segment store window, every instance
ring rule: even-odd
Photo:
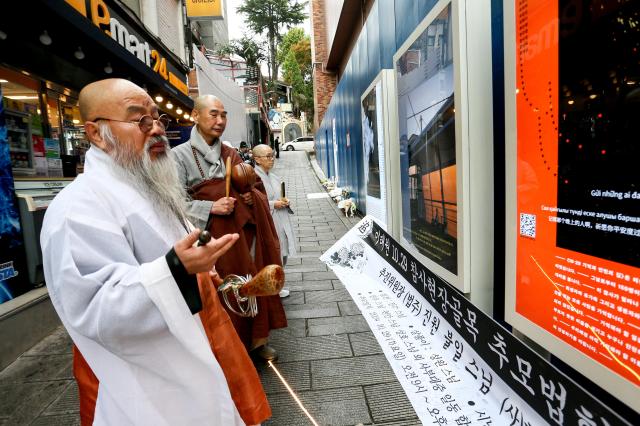
[[[76,93],[53,83],[40,81],[25,73],[6,68],[0,68],[0,81],[7,124],[7,136],[13,175],[17,177],[74,177],[83,171],[84,157],[89,146],[80,117]]]
[[[83,170],[84,158],[86,151],[89,147],[81,120],[76,93],[52,83],[47,83],[47,111],[51,128],[51,149],[55,149],[54,140],[58,142],[59,152],[48,152],[47,157],[57,160],[48,162],[54,166],[58,176],[74,177]]]
[[[75,176],[83,171],[84,160],[85,154],[89,147],[80,114],[77,98],[71,95],[57,94],[52,94],[49,90],[49,97],[58,96],[58,113],[63,135],[60,139],[64,150],[61,154],[62,167],[64,176]]]
[[[4,107],[10,158],[13,174],[17,176],[34,176],[41,163],[37,160],[38,152],[34,151],[34,147],[39,150],[43,143],[43,128],[38,87],[40,82],[22,74],[0,68],[0,82],[3,96],[2,101]]]

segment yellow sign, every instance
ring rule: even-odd
[[[210,19],[223,19],[223,15],[222,0],[186,0],[187,18]]]
[[[87,10],[87,2],[84,0],[66,0],[67,3],[88,19],[91,19],[92,23],[99,28],[106,34],[159,75],[183,93],[188,95],[188,88],[185,82],[186,78],[173,73],[168,68],[168,63],[166,58],[162,56],[158,50],[152,48],[152,45],[141,37],[138,32],[129,26],[122,24],[119,19],[114,15],[107,5],[105,0],[88,0],[89,9]],[[201,3],[205,4],[210,3],[220,4],[221,0],[190,0],[190,2]],[[86,16],[88,11],[90,11],[90,16]]]
[[[66,0],[66,2],[76,9],[81,14],[86,17],[87,13],[86,4],[84,0]]]
[[[189,91],[187,85],[177,76],[171,72],[169,72],[168,75],[169,79],[169,83],[171,84],[183,93],[183,94],[188,95]]]

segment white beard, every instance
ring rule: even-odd
[[[109,145],[111,149],[109,153],[118,167],[117,174],[140,191],[142,196],[151,201],[159,214],[172,219],[177,218],[181,224],[185,224],[185,202],[187,198],[186,192],[179,180],[174,159],[167,154],[169,147],[168,139],[164,136],[153,137],[147,141],[141,155],[135,153],[131,145],[120,142],[112,133],[110,127],[105,123],[100,123],[100,135]],[[166,152],[157,155],[155,159],[150,158],[149,147],[159,142],[165,143]]]

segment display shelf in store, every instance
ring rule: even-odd
[[[35,173],[31,132],[31,127],[29,118],[29,114],[9,109],[5,109],[6,119],[7,139],[9,144],[9,148],[12,166],[13,175],[34,175]]]

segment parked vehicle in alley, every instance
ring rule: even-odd
[[[314,138],[311,136],[302,136],[304,137],[299,137],[291,141],[285,143],[281,146],[280,150],[295,151],[295,150],[302,151],[307,151],[311,152],[314,151]]]

